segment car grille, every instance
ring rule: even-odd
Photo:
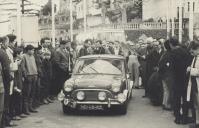
[[[84,101],[99,101],[98,98],[98,96],[99,92],[105,92],[106,94],[107,99],[106,100],[109,98],[111,98],[112,100],[113,96],[112,93],[110,91],[106,90],[100,90],[102,89],[96,90],[91,90],[83,89],[79,89],[74,91],[73,92],[71,96],[74,100],[77,100],[76,95],[77,97],[77,93],[80,91],[83,91],[85,93],[85,97]]]

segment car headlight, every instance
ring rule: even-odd
[[[64,87],[64,91],[69,92],[71,92],[73,88],[73,84],[71,83],[69,83],[65,82]]]
[[[112,91],[116,93],[118,93],[120,90],[120,83],[115,83],[113,84],[112,85]]]
[[[100,101],[104,101],[106,98],[106,93],[104,92],[99,92],[98,97],[98,98]]]
[[[77,99],[81,101],[85,99],[85,93],[83,91],[79,91],[77,94]]]
[[[121,93],[119,94],[118,95],[118,101],[122,103],[124,103],[126,101],[126,97],[127,98],[125,94]]]

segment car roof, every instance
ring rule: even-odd
[[[80,57],[79,59],[90,59],[88,58],[93,59],[97,58],[110,59],[126,59],[124,57],[119,55],[105,54],[99,54],[97,55],[88,55]]]

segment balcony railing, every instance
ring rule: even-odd
[[[139,23],[134,23],[118,24],[104,24],[92,27],[88,27],[87,30],[90,31],[94,31],[92,30],[97,31],[101,31],[105,30],[104,31],[108,30],[109,31],[124,30],[148,30],[146,29],[150,30],[153,29],[151,30],[157,29],[155,30],[161,29],[165,29],[166,31],[167,27],[167,23],[165,22],[143,22]],[[176,22],[174,24],[175,29],[178,29],[179,28],[179,24],[180,23]],[[83,32],[83,28],[81,29],[75,30],[74,34],[75,33]],[[185,28],[185,24],[183,24],[183,28]],[[171,24],[170,25],[171,27]]]
[[[101,25],[95,28],[110,29],[115,29],[130,30],[145,29],[167,29],[167,25],[166,22],[145,22],[141,23],[134,23],[118,24],[109,24]],[[179,23],[177,22],[176,21],[174,25],[176,30],[177,29],[179,28]],[[183,26],[184,28],[184,25]]]
[[[87,30],[90,31],[101,31],[105,30],[106,32],[106,30],[110,31],[123,30],[145,30],[149,29],[147,30],[153,29],[151,30],[156,29],[167,29],[167,23],[165,22],[142,22],[138,23],[134,23],[118,24],[103,24],[96,26],[91,27],[87,27]],[[56,28],[66,28],[66,25],[69,25],[69,23],[62,23],[60,24],[56,24]],[[51,29],[51,24],[45,24],[47,25],[42,25],[40,26],[40,30],[45,29]],[[75,33],[83,32],[83,28],[76,30],[74,30],[74,34]],[[180,23],[176,22],[174,24],[175,29],[178,29],[179,28],[179,24]],[[185,24],[183,24],[183,28],[185,28]],[[171,24],[170,25],[171,27]]]

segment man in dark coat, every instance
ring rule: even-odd
[[[187,67],[190,65],[192,58],[190,54],[187,49],[180,47],[178,41],[176,38],[173,38],[169,39],[170,46],[172,50],[171,52],[172,62],[173,63],[174,83],[173,89],[174,93],[173,97],[174,99],[174,107],[175,123],[179,124],[182,123],[187,123],[187,109],[186,100],[187,84],[186,86],[187,80]],[[183,99],[183,105],[181,105],[181,99]],[[181,107],[183,111],[181,116],[181,114],[180,109],[181,111]]]
[[[18,66],[17,70],[14,73],[14,87],[13,91],[12,100],[10,106],[13,108],[10,110],[12,113],[13,119],[18,120],[22,119],[20,118],[24,118],[26,117],[23,113],[23,95],[22,91],[24,86],[23,83],[24,82],[23,75],[22,59],[23,57],[23,49],[22,49],[18,47],[17,46],[14,50],[13,57],[14,57],[14,61]]]
[[[64,40],[60,42],[60,48],[57,49],[54,57],[54,63],[56,67],[56,71],[57,71],[55,76],[55,80],[54,80],[57,85],[55,93],[56,91],[57,95],[61,90],[63,86],[65,81],[69,78],[69,70],[70,62],[69,64],[70,57],[70,53],[67,49],[68,46],[69,48],[70,42],[68,41],[64,41]]]
[[[5,123],[6,120],[8,116],[4,108],[5,105],[3,104],[7,101],[4,100],[4,95],[9,94],[10,73],[10,68],[9,66],[10,62],[9,64],[9,59],[5,51],[1,48],[0,49],[0,59],[1,69],[1,73],[2,77],[1,75],[3,82],[3,87],[2,89],[2,84],[1,84],[0,103],[0,120],[1,118],[0,122],[1,120],[0,126],[3,127],[4,127]],[[1,43],[6,40],[6,37],[2,37],[0,41]]]
[[[103,41],[99,40],[97,41],[96,42],[96,46],[93,52],[95,54],[105,54],[106,52],[103,46],[102,47],[102,42]]]
[[[91,40],[87,39],[86,41],[85,39],[84,46],[80,49],[78,57],[85,56],[90,54],[89,49],[89,48],[91,44]]]
[[[146,47],[140,47],[137,51],[139,55],[138,58],[138,60],[140,64],[140,69],[139,67],[140,72],[140,76],[142,81],[142,85],[146,90],[147,85],[146,76],[146,56],[147,52]],[[143,97],[144,97],[147,95],[145,94]]]
[[[35,108],[36,107],[37,107],[42,104],[43,99],[42,101],[41,96],[41,87],[42,89],[41,82],[41,77],[43,76],[42,69],[43,54],[42,53],[42,46],[39,45],[38,48],[35,49],[35,59],[37,67],[38,75],[37,84],[36,91],[37,89],[36,94]]]
[[[114,55],[115,53],[113,46],[113,42],[109,42],[108,50],[111,52],[109,53]]]
[[[173,91],[172,87],[173,89],[174,80],[173,65],[171,55],[171,49],[169,44],[169,40],[167,40],[164,44],[166,50],[165,52],[161,57],[159,63],[159,71],[158,71],[160,76],[161,82],[162,80],[163,90],[163,101],[162,106],[163,104],[163,109],[167,110],[171,110],[171,109],[173,105]]]
[[[2,45],[0,51],[0,61],[2,66],[3,80],[5,93],[4,94],[4,109],[2,123],[3,121],[3,126],[14,126],[16,125],[11,122],[11,118],[9,114],[10,97],[10,82],[12,79],[11,75],[9,74],[11,73],[10,68],[10,63],[9,58],[6,52],[6,48],[8,47],[9,43],[9,38],[7,37],[3,37],[2,40]]]
[[[160,60],[160,55],[154,47],[150,45],[150,47],[149,45],[147,49],[148,51],[148,55],[146,57],[146,82],[148,83],[151,76],[153,72],[155,72],[158,66],[159,58]],[[150,94],[149,90],[149,86],[147,85],[145,88],[145,95],[148,96],[150,95],[149,92]]]

